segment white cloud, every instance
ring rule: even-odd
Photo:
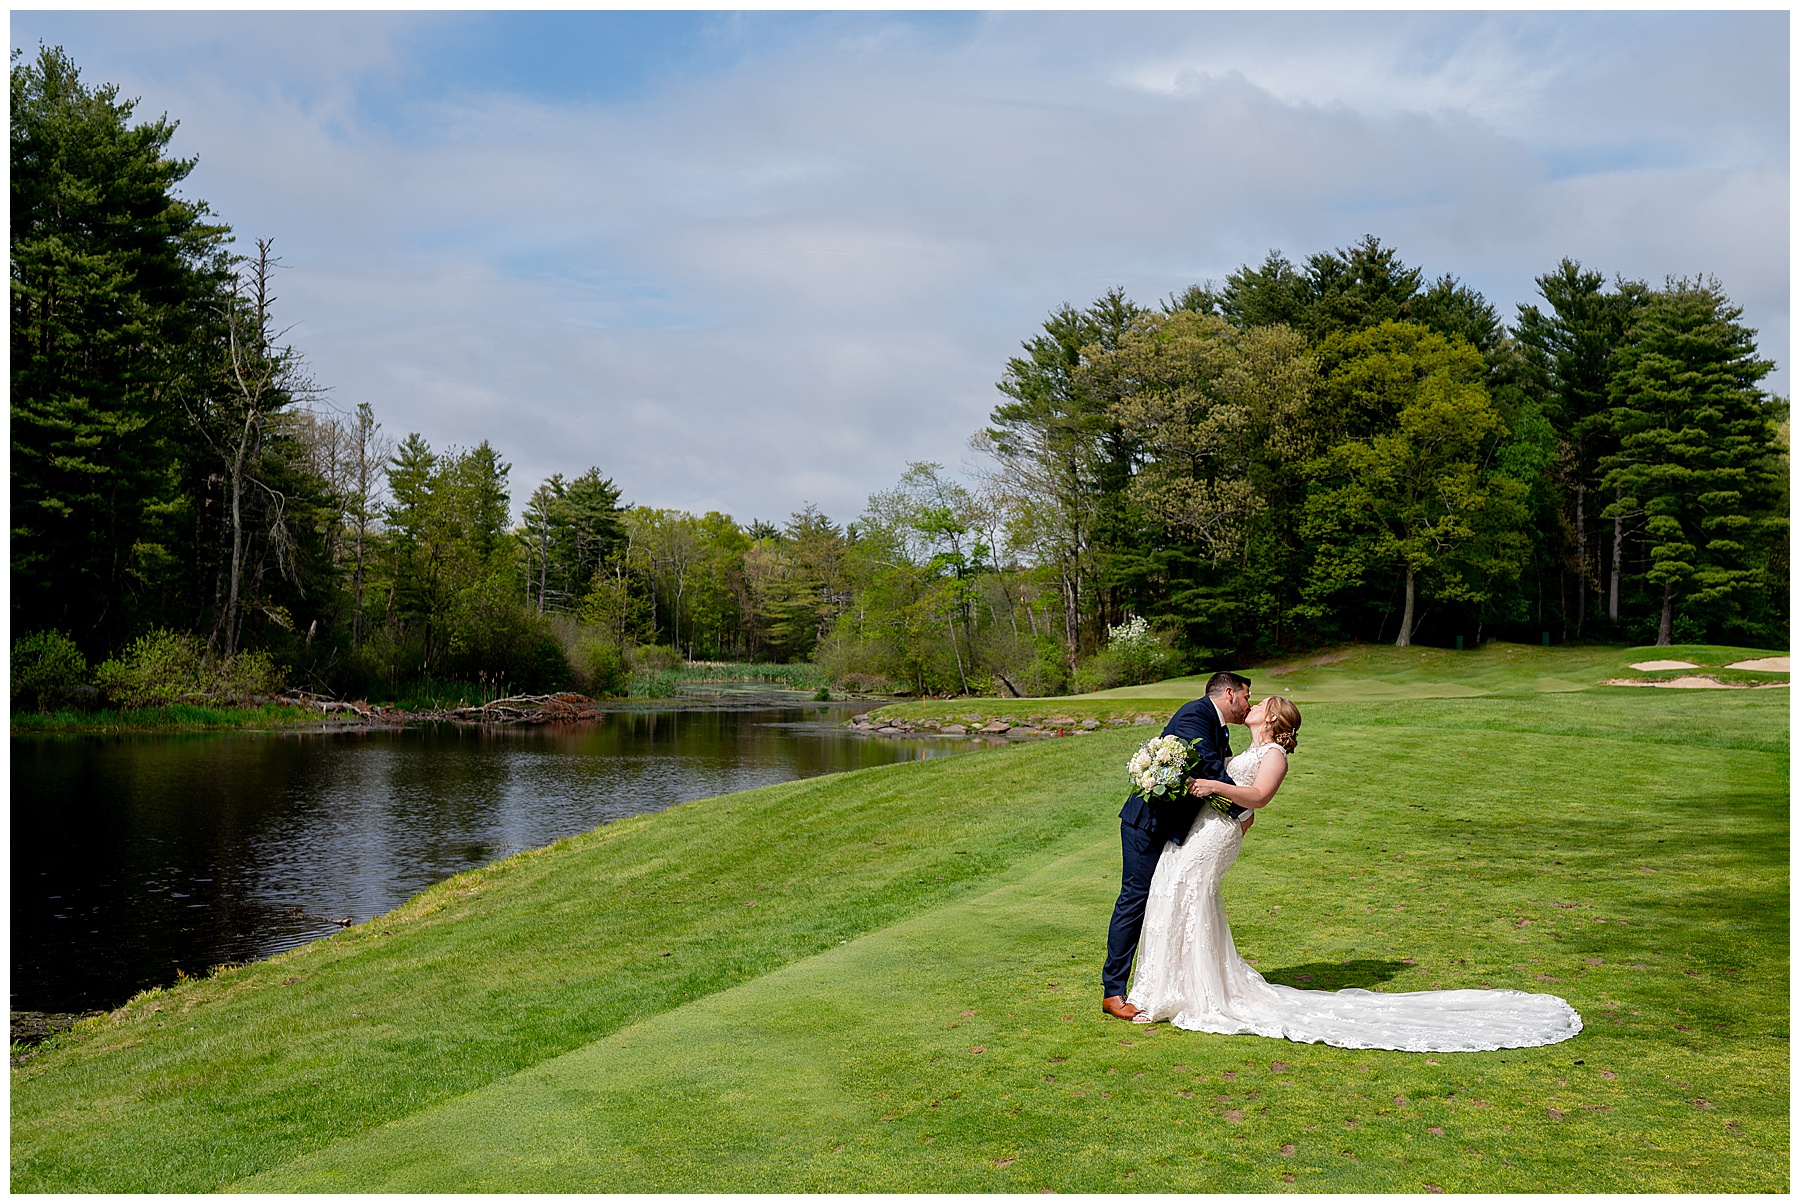
[[[202,156],[191,185],[247,237],[270,233],[287,262],[281,306],[320,379],[346,404],[369,400],[391,431],[421,430],[436,445],[491,439],[513,463],[516,498],[549,472],[602,467],[634,501],[777,518],[812,500],[842,521],[914,458],[955,464],[992,405],[1003,362],[1058,303],[1084,303],[1116,283],[1145,303],[1280,248],[1297,257],[1374,233],[1433,274],[1453,270],[1509,313],[1563,254],[1633,277],[1713,271],[1745,309],[1787,379],[1786,16],[1665,14],[1407,15],[1312,14],[994,15],[952,35],[924,35],[878,16],[823,22],[722,68],[610,103],[426,88],[420,22],[439,30],[455,18],[301,14],[209,24],[204,13],[103,23],[15,12],[15,45],[51,27],[85,69],[181,119],[180,150]]]

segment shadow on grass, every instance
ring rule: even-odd
[[[1269,970],[1261,972],[1266,981],[1304,989],[1334,991],[1347,987],[1374,989],[1377,984],[1389,981],[1408,968],[1404,962],[1366,959],[1343,962],[1317,962]]]

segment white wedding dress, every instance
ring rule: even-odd
[[[1128,999],[1153,1021],[1167,1021],[1179,1028],[1222,1034],[1252,1034],[1349,1048],[1441,1052],[1489,1050],[1547,1045],[1570,1039],[1583,1028],[1579,1015],[1561,997],[1510,990],[1457,990],[1379,993],[1351,987],[1331,993],[1269,983],[1237,954],[1221,903],[1221,880],[1238,856],[1243,835],[1238,823],[1206,804],[1183,844],[1166,844],[1153,875],[1138,949],[1136,974]],[[1286,757],[1277,744],[1255,745],[1230,761],[1226,772],[1237,784],[1250,785],[1267,757]]]

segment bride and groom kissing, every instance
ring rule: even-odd
[[[1180,707],[1162,732],[1191,743],[1194,767],[1184,790],[1167,798],[1149,798],[1134,789],[1120,812],[1123,870],[1102,972],[1103,1011],[1118,1019],[1221,1034],[1252,1034],[1345,1047],[1445,1052],[1539,1046],[1567,1040],[1583,1027],[1576,1011],[1557,996],[1509,990],[1461,990],[1385,993],[1349,988],[1335,992],[1308,991],[1268,982],[1237,954],[1222,904],[1221,885],[1259,811],[1271,802],[1286,775],[1288,755],[1296,750],[1301,713],[1291,701],[1275,696],[1252,705],[1249,678],[1221,671],[1208,680],[1204,696]],[[1248,750],[1233,757],[1226,725],[1246,725],[1251,738]],[[1229,804],[1224,810],[1205,801],[1210,794]]]

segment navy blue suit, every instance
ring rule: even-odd
[[[1134,789],[1120,811],[1123,864],[1121,888],[1109,928],[1107,954],[1102,976],[1103,997],[1124,996],[1141,929],[1148,891],[1165,843],[1182,844],[1203,805],[1211,805],[1184,792],[1177,800],[1147,799]],[[1202,698],[1182,705],[1164,728],[1162,735],[1175,735],[1195,742],[1200,761],[1194,776],[1230,783],[1224,767],[1231,754],[1227,730],[1210,698]],[[1231,811],[1234,817],[1245,812],[1234,804]]]

